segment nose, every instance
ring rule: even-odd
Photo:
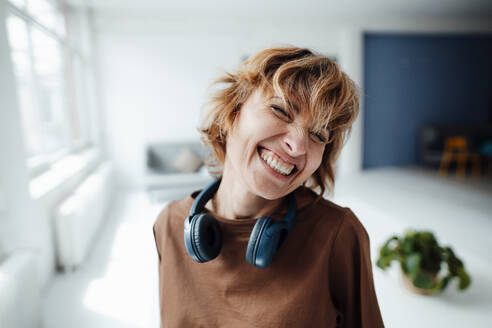
[[[296,126],[292,126],[288,133],[284,136],[284,142],[288,150],[290,155],[294,157],[302,155],[306,153],[308,142],[308,135],[305,128],[300,127]]]

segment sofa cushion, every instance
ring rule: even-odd
[[[198,156],[188,147],[183,147],[180,151],[176,157],[173,162],[173,167],[177,170],[182,173],[187,173],[196,172],[203,164],[202,159]]]
[[[154,173],[167,174],[178,173],[182,174],[183,172],[175,168],[173,164],[180,154],[183,149],[188,148],[203,161],[209,156],[209,150],[200,143],[202,142],[158,142],[156,143],[151,143],[147,145],[146,158],[146,165],[149,173]]]

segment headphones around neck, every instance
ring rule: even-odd
[[[186,249],[191,258],[199,263],[207,262],[217,257],[221,251],[222,245],[222,232],[218,221],[210,213],[201,213],[206,203],[211,199],[218,189],[221,181],[220,178],[202,190],[196,198],[190,210],[190,216],[184,221],[184,238]],[[296,220],[295,216],[296,212],[296,203],[292,192],[287,196],[289,203],[289,209],[286,216],[282,222],[276,222],[268,217],[262,217],[258,219],[251,233],[248,243],[246,253],[246,261],[250,264],[260,268],[265,268],[270,265],[277,251],[290,231],[294,228]]]

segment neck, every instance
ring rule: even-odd
[[[224,168],[222,179],[218,190],[214,197],[213,209],[217,215],[227,218],[237,220],[237,219],[254,218],[264,216],[268,216],[281,206],[283,198],[273,200],[269,200],[261,197],[250,191],[243,185],[241,180],[229,173],[232,172],[225,167]]]

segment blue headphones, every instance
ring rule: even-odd
[[[199,263],[210,261],[218,256],[222,247],[222,233],[218,221],[211,215],[207,213],[201,213],[206,203],[211,199],[218,189],[221,180],[217,180],[202,190],[196,198],[190,210],[190,216],[184,221],[184,240],[187,252],[193,260]],[[289,209],[285,219],[281,222],[274,222],[270,217],[262,217],[258,219],[251,233],[248,243],[246,253],[246,261],[250,264],[260,268],[266,268],[272,261],[277,251],[287,235],[295,227],[296,202],[292,193],[287,196],[289,203]]]

